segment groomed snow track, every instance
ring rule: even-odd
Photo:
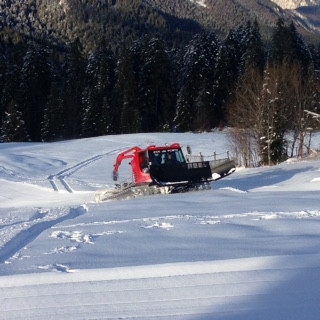
[[[18,320],[55,319],[169,319],[173,320],[180,319],[196,320],[223,319],[240,319],[255,320],[258,314],[260,319],[281,319],[281,309],[276,307],[284,303],[291,308],[285,310],[284,319],[290,319],[290,315],[300,315],[303,320],[305,312],[319,315],[320,307],[316,307],[320,289],[313,285],[313,281],[320,276],[319,268],[312,269],[319,264],[320,254],[309,255],[274,256],[215,261],[190,262],[144,266],[89,270],[61,270],[66,272],[32,274],[12,277],[8,276],[1,277],[0,290],[1,318]],[[297,286],[300,281],[306,281],[309,285],[308,297],[312,296],[315,299],[304,299],[305,294],[304,290],[294,291],[289,295],[284,295],[280,287],[291,284],[292,278]],[[253,305],[246,301],[257,301]],[[301,279],[297,278],[297,274],[301,274]],[[271,291],[278,286],[279,290]],[[304,282],[303,288],[307,287]]]
[[[47,178],[54,191],[58,192],[61,191],[66,191],[70,193],[74,193],[72,188],[69,184],[66,179],[71,176],[78,171],[88,166],[92,165],[106,156],[112,154],[117,153],[126,148],[122,148],[120,149],[116,149],[106,153],[100,154],[80,162],[57,173],[51,175]]]

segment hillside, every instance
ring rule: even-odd
[[[161,34],[172,45],[181,45],[187,42],[194,34],[204,29],[213,31],[219,36],[224,37],[230,30],[244,24],[248,21],[257,20],[260,26],[264,37],[268,38],[275,23],[280,17],[287,21],[294,20],[300,32],[309,39],[318,40],[320,36],[319,25],[319,19],[314,11],[318,8],[299,11],[286,10],[282,9],[270,0],[244,0],[240,1],[228,0],[209,0],[201,1],[179,0],[107,0],[82,1],[68,0],[57,1],[43,0],[27,0],[22,2],[18,0],[0,0],[0,33],[3,39],[12,39],[17,42],[25,38],[33,39],[61,45],[79,40],[86,51],[91,49],[104,38],[113,47],[118,46],[120,42],[136,39],[146,34]]]
[[[231,175],[212,184],[212,190],[166,195],[158,195],[121,201],[94,203],[94,190],[113,186],[111,173],[116,155],[129,147],[178,142],[185,148],[189,144],[195,154],[201,152],[205,155],[220,154],[229,148],[227,130],[203,134],[181,133],[154,133],[108,136],[51,143],[18,143],[0,144],[0,293],[1,319],[20,320],[94,319],[185,320],[284,320],[319,320],[320,272],[319,236],[320,222],[320,159],[306,157],[302,162],[294,159],[273,167],[241,168]],[[130,169],[128,158],[119,170],[121,182],[127,177]],[[311,145],[312,150],[320,150],[319,135],[314,134]]]
[[[273,0],[273,2],[274,2],[284,9],[296,9],[300,7],[320,6],[320,1],[318,0]]]

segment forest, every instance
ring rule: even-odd
[[[64,48],[35,41],[9,41],[2,37],[0,41],[0,142],[25,141],[53,141],[110,134],[164,131],[204,131],[231,126],[240,130],[250,129],[251,134],[255,134],[264,163],[276,163],[288,155],[284,147],[284,136],[288,130],[295,130],[298,142],[308,124],[303,110],[320,111],[320,46],[306,44],[293,24],[287,24],[280,18],[273,30],[270,43],[266,44],[262,39],[258,22],[247,23],[236,29],[232,29],[222,41],[212,32],[203,31],[195,34],[185,45],[177,48],[169,45],[161,36],[147,35],[136,40],[123,42],[116,51],[102,39],[92,51],[85,53],[78,38]]]

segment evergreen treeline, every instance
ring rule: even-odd
[[[239,107],[237,100],[241,101],[240,94],[245,95],[249,82],[253,80],[256,85],[258,80],[252,76],[251,70],[266,80],[265,73],[270,71],[270,66],[302,66],[304,83],[315,76],[320,68],[320,46],[316,47],[306,46],[293,24],[287,26],[280,19],[274,30],[270,47],[266,48],[261,38],[258,23],[249,23],[235,30],[231,30],[223,41],[218,40],[215,34],[202,32],[195,35],[183,49],[171,49],[161,37],[146,36],[129,44],[125,43],[115,52],[103,41],[89,54],[83,56],[83,48],[77,39],[64,50],[37,42],[20,42],[16,44],[9,41],[0,40],[0,105],[1,141],[52,141],[60,139],[99,136],[97,135],[176,130],[207,130],[230,123],[234,126],[245,126],[246,117],[230,118],[230,114],[237,114]],[[286,100],[278,104],[286,105]],[[314,109],[319,106],[315,102]]]

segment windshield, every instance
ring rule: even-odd
[[[186,162],[183,154],[181,150],[182,149],[169,149],[167,150],[153,150],[149,151],[149,163],[152,165],[175,164],[181,164]]]

